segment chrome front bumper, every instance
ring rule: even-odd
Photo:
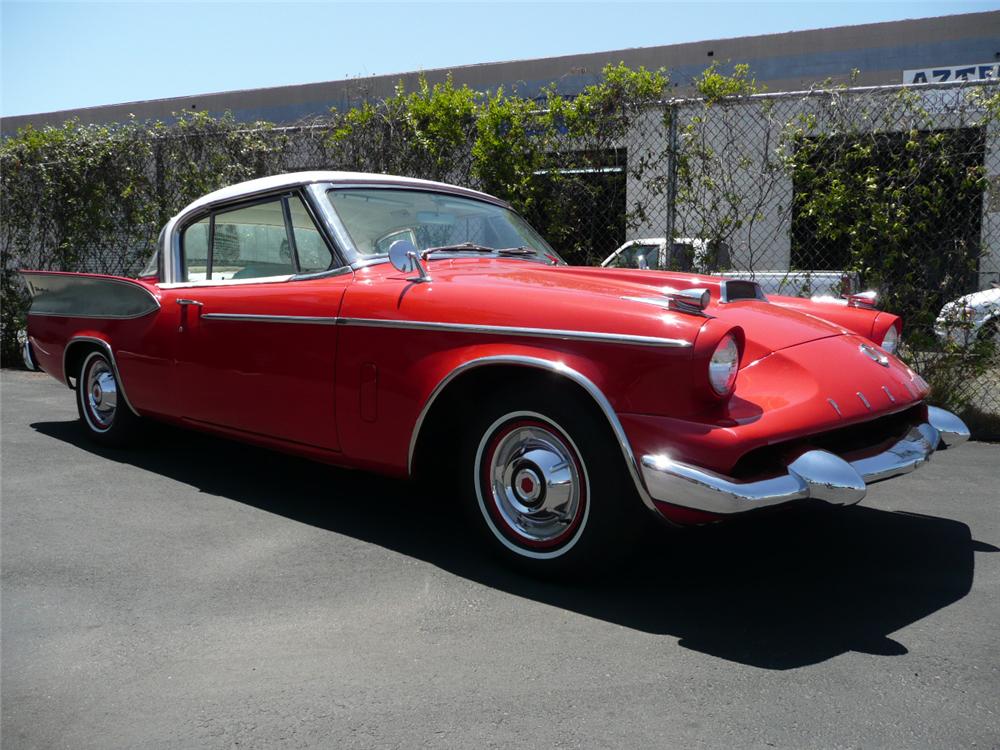
[[[826,450],[808,450],[789,463],[785,474],[756,482],[741,482],[713,472],[661,456],[645,455],[640,463],[643,479],[652,498],[657,501],[717,514],[729,515],[808,498],[818,499],[835,505],[854,505],[865,496],[869,484],[910,472],[927,462],[940,443],[950,447],[968,440],[969,430],[957,415],[936,407],[928,407],[928,422],[913,426],[902,439],[882,453],[849,462]]]

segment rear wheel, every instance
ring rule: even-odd
[[[592,408],[553,390],[542,393],[507,392],[495,399],[469,427],[461,469],[470,490],[466,503],[476,526],[492,548],[511,563],[533,572],[574,572],[619,559],[632,548],[631,542],[641,525],[641,508],[624,466],[620,449],[611,437],[607,424]]]
[[[78,374],[76,391],[78,412],[90,438],[99,444],[116,447],[126,445],[137,437],[140,420],[129,408],[124,399],[113,367],[108,357],[102,352],[94,350],[85,356]]]

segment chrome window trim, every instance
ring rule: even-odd
[[[318,279],[347,274],[354,272],[354,268],[350,265],[345,264],[328,270],[295,274],[289,281],[301,281]]]
[[[159,288],[168,289],[199,288],[208,287],[231,286],[236,286],[252,284],[269,284],[282,283],[293,280],[295,277],[294,273],[285,275],[244,279],[216,280],[205,280],[159,284]]]
[[[420,432],[427,415],[438,397],[455,378],[469,370],[492,365],[512,365],[542,370],[565,376],[583,388],[593,399],[608,421],[621,450],[631,477],[642,502],[651,511],[660,517],[647,490],[634,452],[623,427],[610,402],[600,389],[587,377],[562,363],[539,358],[519,355],[497,355],[474,359],[463,363],[452,370],[435,386],[421,410],[413,427],[408,452],[407,472],[412,478],[413,472],[413,460]]]
[[[123,399],[131,412],[137,416],[141,416],[132,405],[127,395],[125,385],[119,371],[115,357],[110,344],[106,340],[90,336],[78,335],[70,338],[64,350],[62,367],[65,381],[71,390],[76,390],[71,382],[70,375],[67,370],[67,354],[76,342],[89,342],[98,344],[107,355],[115,375]]]
[[[347,251],[347,246],[343,244],[339,235],[331,231],[333,227],[328,225],[328,220],[322,201],[316,197],[316,182],[301,186],[295,193],[306,207],[306,211],[315,226],[330,252],[330,267],[323,271],[310,271],[304,274],[300,272],[298,276],[304,276],[329,272],[351,267],[351,261]]]
[[[240,279],[218,280],[205,280],[167,283],[160,283],[156,285],[162,289],[172,289],[195,288],[227,286],[236,286],[252,284],[256,283],[261,284],[271,284],[288,282],[296,279],[295,273],[275,276]]]
[[[349,265],[343,265],[332,269],[308,273],[244,279],[216,280],[206,280],[190,282],[157,283],[157,287],[163,289],[178,289],[258,284],[271,284],[312,280],[353,273],[354,269]]]
[[[313,183],[305,187],[305,192],[320,221],[321,228],[326,234],[328,243],[336,247],[341,260],[350,267],[357,268],[359,262],[363,257],[357,250],[345,226],[327,197],[327,192],[332,189],[332,183]]]

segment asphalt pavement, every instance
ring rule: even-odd
[[[142,448],[114,452],[89,445],[77,423],[72,393],[45,375],[3,370],[0,538],[0,741],[3,748],[415,748],[419,747],[1000,748],[1000,445],[972,443],[936,454],[928,468],[874,487],[860,506],[836,510],[812,507],[716,527],[658,534],[628,564],[576,584],[532,580],[507,570],[478,548],[449,500],[420,496],[406,483],[332,468],[191,432],[161,427]]]

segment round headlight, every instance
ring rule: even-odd
[[[735,384],[739,362],[739,348],[735,339],[731,334],[726,334],[716,348],[709,362],[709,381],[714,391],[721,396],[731,393]]]
[[[899,333],[896,326],[892,325],[887,331],[881,343],[883,349],[891,354],[895,354],[897,348],[899,343]]]

